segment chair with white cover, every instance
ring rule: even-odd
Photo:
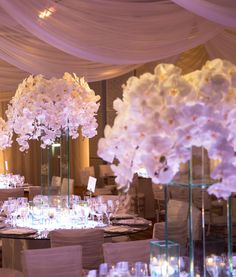
[[[61,195],[75,194],[74,193],[74,179],[71,179],[63,178],[61,188]]]
[[[186,202],[173,199],[169,199],[167,206],[168,222],[168,239],[179,243],[181,247],[181,253],[184,255],[187,247],[188,235],[188,210],[189,204]],[[165,222],[159,222],[155,224],[154,223],[153,232],[153,238],[159,239],[160,240],[164,240],[165,238]]]
[[[106,263],[113,265],[122,260],[125,261],[132,263],[140,261],[141,262],[149,263],[150,255],[150,241],[152,240],[146,240],[129,241],[125,242],[109,243],[104,243],[103,246],[103,252],[105,264]]]
[[[188,217],[188,209],[189,205],[188,202],[172,199],[171,198],[168,202],[167,206],[168,212],[167,210],[168,216],[168,221],[171,222],[175,221],[180,222],[178,221],[186,222]]]
[[[3,277],[23,277],[23,276],[22,272],[21,272],[17,270],[5,268],[0,268],[0,276]]]
[[[37,195],[41,195],[42,192],[41,187],[42,186],[29,186],[29,201],[32,201],[35,196]]]
[[[51,248],[43,249],[26,250],[22,251],[22,262],[23,272],[25,277],[43,277],[47,276],[54,277],[75,277],[82,276],[82,247],[77,245],[78,246],[72,246],[60,247],[60,249]]]
[[[178,200],[170,199],[168,203],[168,222],[178,222],[183,224],[187,222],[188,221],[189,203],[187,202]],[[193,205],[192,205],[193,235],[193,239],[196,240],[200,240],[201,238],[201,212],[198,208]]]
[[[187,187],[186,188],[184,187],[180,187],[182,188],[173,186],[169,188],[170,196],[171,199],[183,201],[188,202],[189,195],[189,191]]]
[[[60,187],[61,181],[61,177],[59,176],[52,176],[51,185],[52,186]]]
[[[55,230],[50,232],[50,237],[51,247],[57,247],[73,245],[80,245],[83,247],[82,254],[82,263],[84,269],[94,269],[98,268],[101,263],[103,263],[103,256],[102,245],[104,242],[104,229],[73,229],[71,230]]]
[[[168,240],[170,240],[176,242],[180,244],[180,250],[181,254],[185,254],[186,253],[188,238],[188,226],[187,221],[184,222],[180,220],[178,223],[178,221],[172,222],[168,222]],[[154,224],[153,231],[153,239],[164,240],[166,239],[165,234],[165,222],[159,222]]]
[[[50,195],[58,195],[60,193],[61,181],[61,177],[59,176],[52,176],[50,190]]]
[[[188,238],[188,219],[189,203],[187,202],[171,199],[170,199],[167,206],[168,220],[168,239],[178,242],[180,245],[182,254],[184,254],[187,246]],[[193,205],[192,207],[193,229],[193,240],[201,240],[201,211]],[[157,238],[161,240],[165,240],[165,222],[159,222],[154,224],[153,231],[153,238]]]
[[[24,188],[20,187],[22,188],[18,188],[2,189],[0,191],[0,201],[4,201],[8,200],[9,197],[13,197],[15,198],[20,197],[24,197]]]

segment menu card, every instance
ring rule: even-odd
[[[89,176],[87,188],[87,190],[93,192],[94,194],[95,191],[97,179],[95,177]]]

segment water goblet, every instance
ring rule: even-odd
[[[135,275],[133,276],[138,277],[143,277],[148,276],[148,267],[147,263],[140,262],[136,262],[134,267],[135,269]]]
[[[108,274],[108,264],[107,263],[103,263],[99,265],[99,277],[106,277]]]

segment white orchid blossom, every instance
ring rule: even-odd
[[[155,69],[154,74],[146,73],[139,77],[131,77],[123,87],[123,100],[117,98],[114,102],[114,107],[117,112],[113,127],[107,126],[105,130],[105,137],[99,140],[98,155],[111,164],[116,159],[119,163],[113,167],[119,186],[127,190],[137,169],[145,168],[148,175],[154,183],[168,184],[179,170],[180,164],[189,160],[191,146],[202,146],[207,149],[210,158],[221,161],[212,174],[212,178],[216,177],[221,181],[210,187],[209,192],[219,197],[227,198],[232,192],[236,192],[236,163],[234,155],[236,147],[236,66],[227,61],[216,59],[206,63],[200,70],[181,76],[181,69],[171,64],[160,64]]]
[[[90,88],[83,78],[79,79],[75,74],[73,76],[66,72],[61,79],[52,78],[48,80],[41,75],[31,76],[27,78],[19,85],[15,95],[10,102],[6,112],[8,120],[7,124],[10,129],[17,134],[17,141],[20,146],[20,150],[24,151],[28,149],[29,145],[28,141],[34,139],[40,139],[42,149],[54,143],[56,139],[68,131],[70,136],[74,139],[78,137],[80,128],[84,137],[93,137],[96,133],[97,124],[95,116],[99,107],[97,101],[101,98],[95,95],[94,91]]]

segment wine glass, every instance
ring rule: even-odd
[[[148,267],[147,263],[140,262],[136,262],[134,266],[134,274],[135,272],[134,276],[137,277],[143,277],[148,276]]]

